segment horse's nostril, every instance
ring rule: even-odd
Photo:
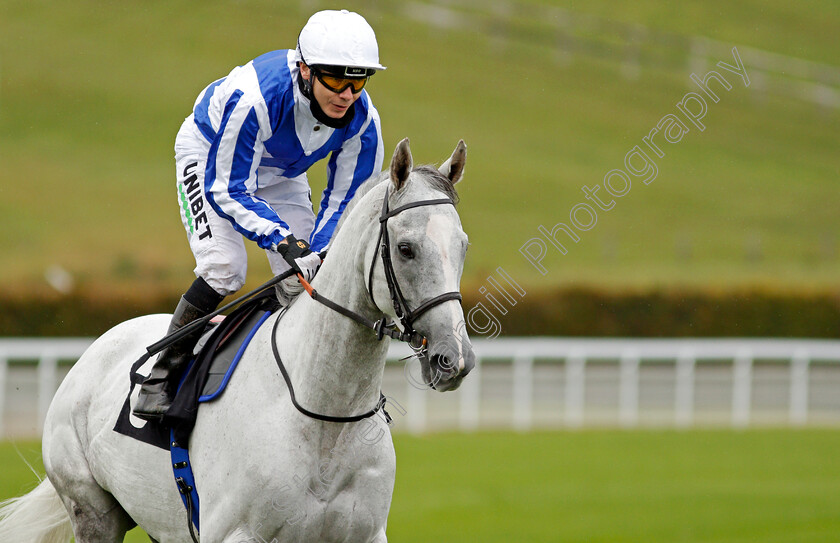
[[[454,367],[450,359],[443,355],[438,354],[432,356],[432,363],[436,369],[441,375],[443,377],[448,377],[453,374],[457,373],[457,368]]]

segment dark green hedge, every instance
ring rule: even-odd
[[[148,296],[119,296],[107,297],[99,295],[74,294],[66,296],[43,295],[23,298],[15,295],[0,297],[0,336],[99,336],[118,323],[141,315],[153,313],[172,313],[178,300],[178,295],[159,294]]]
[[[610,292],[591,289],[566,289],[540,294],[528,294],[500,320],[504,335],[616,336],[637,337],[792,337],[831,338],[840,337],[840,295],[836,293],[789,293],[748,290],[722,292],[684,291]]]
[[[586,288],[569,288],[539,293],[531,291],[503,316],[496,313],[504,335],[615,336],[651,337],[796,337],[829,338],[840,337],[840,294],[833,292],[811,293],[794,293],[754,290],[724,291],[678,290],[635,292],[618,292]],[[114,296],[78,294],[63,297],[49,296],[22,298],[15,295],[0,295],[0,336],[97,336],[121,321],[149,313],[170,313],[179,295],[160,293],[155,295],[130,295]],[[465,293],[465,312],[482,300]]]

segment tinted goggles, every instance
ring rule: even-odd
[[[317,79],[329,90],[335,93],[339,94],[349,87],[352,88],[352,93],[357,94],[362,90],[370,77],[354,78],[349,78],[332,74],[321,70],[312,68],[312,71]]]

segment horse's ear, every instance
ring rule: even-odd
[[[410,150],[409,143],[409,139],[405,138],[397,145],[390,166],[390,178],[394,185],[395,190],[399,190],[404,184],[413,168],[413,161]]]
[[[458,182],[462,178],[464,170],[466,157],[466,146],[464,141],[460,140],[450,158],[440,166],[439,171],[453,183],[453,185]]]

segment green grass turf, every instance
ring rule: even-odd
[[[821,543],[835,540],[840,530],[840,462],[836,455],[840,442],[838,430],[808,430],[582,431],[578,432],[445,434],[416,437],[395,435],[398,465],[397,480],[389,522],[389,542],[472,542],[749,543]],[[0,499],[33,487],[34,479],[9,443],[0,445]],[[22,443],[17,446],[28,461],[38,466],[38,444]],[[145,541],[137,529],[125,541]]]
[[[646,186],[637,181],[611,212],[599,212],[598,223],[563,255],[551,248],[542,276],[521,255],[518,248],[544,228],[569,219],[570,209],[583,200],[582,186],[599,184],[607,171],[622,166],[624,157],[692,87],[689,65],[664,70],[642,66],[636,80],[623,78],[619,65],[581,55],[559,64],[554,48],[527,40],[498,41],[481,32],[438,29],[411,20],[395,4],[371,3],[354,7],[368,16],[379,37],[382,61],[390,68],[373,79],[369,88],[382,117],[388,158],[398,140],[410,136],[416,162],[441,162],[461,137],[468,142],[469,156],[460,212],[472,243],[465,272],[465,283],[478,285],[499,265],[525,286],[592,284],[617,287],[659,285],[837,287],[840,274],[837,135],[840,113],[794,100],[762,95],[756,82],[748,88],[728,71],[733,88],[708,108],[705,131],[691,130],[679,144],[666,144],[656,180]],[[266,50],[290,46],[312,9],[295,2],[248,0],[234,4],[177,2],[132,4],[83,1],[9,0],[0,9],[0,283],[13,290],[43,285],[43,270],[59,263],[82,285],[182,289],[191,279],[192,260],[177,216],[172,163],[174,135],[202,86]],[[712,37],[726,43],[840,65],[840,48],[832,30],[840,24],[838,3],[826,0],[792,4],[780,0],[733,3],[719,0],[663,7],[661,2],[646,0],[616,7],[613,2],[555,2],[566,9],[624,23],[641,23],[655,31]],[[502,21],[516,21],[521,34],[549,32],[554,22],[527,7],[551,2],[521,0]],[[251,286],[268,277],[265,259],[252,248]],[[454,3],[460,13],[487,13],[491,8],[467,1]],[[323,186],[323,168],[315,167],[312,184]]]

